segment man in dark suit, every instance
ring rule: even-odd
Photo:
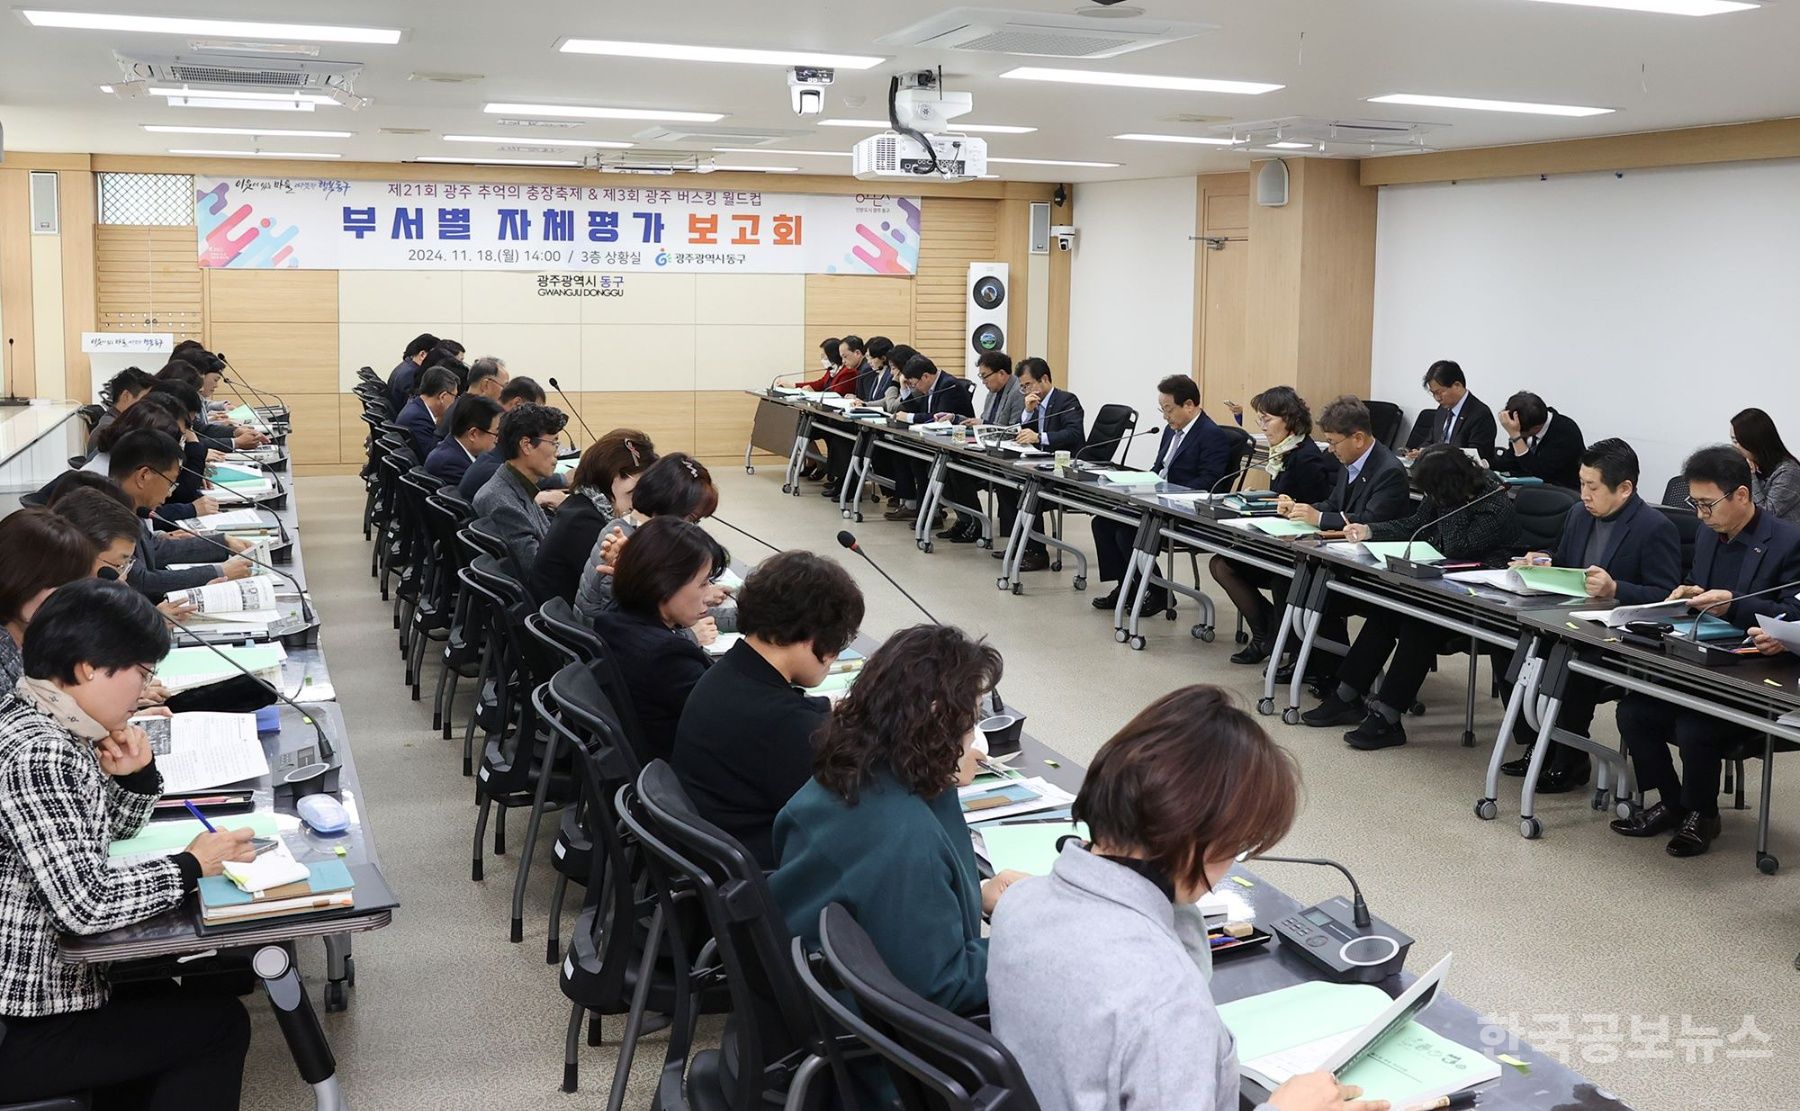
[[[1431,365],[1423,379],[1424,386],[1438,406],[1425,446],[1437,443],[1446,443],[1459,448],[1476,450],[1479,460],[1493,462],[1498,427],[1490,408],[1469,392],[1462,368],[1455,361],[1439,360]]]
[[[1661,601],[1681,580],[1681,545],[1679,533],[1672,521],[1637,495],[1638,456],[1627,442],[1608,438],[1585,448],[1578,461],[1581,503],[1570,509],[1554,554],[1528,553],[1526,562],[1586,570],[1587,595],[1628,606]],[[1563,691],[1556,725],[1570,732],[1587,736],[1598,702],[1619,695],[1591,678],[1570,674]],[[1564,793],[1585,787],[1591,772],[1591,758],[1582,751],[1554,742],[1542,765],[1536,788],[1539,793]],[[1501,766],[1504,773],[1521,778],[1529,771],[1530,749],[1524,756]]]
[[[394,413],[398,413],[414,391],[417,379],[427,356],[439,343],[438,338],[428,333],[423,333],[413,339],[406,347],[403,358],[392,371],[387,380],[387,393]]]
[[[1584,448],[1582,433],[1576,422],[1549,406],[1535,393],[1521,391],[1511,396],[1497,417],[1508,441],[1493,459],[1493,469],[1506,474],[1538,478],[1547,484],[1580,490],[1579,467]]]
[[[920,424],[941,421],[955,422],[974,415],[970,383],[939,371],[934,362],[922,353],[911,356],[900,376],[910,394],[893,417],[896,421],[907,424]],[[923,499],[928,482],[928,464],[922,460],[901,460],[910,485],[905,497],[909,499]],[[885,515],[888,520],[906,519],[906,514],[891,511]],[[922,502],[913,506],[915,519]]]
[[[420,462],[426,460],[442,440],[438,424],[459,394],[456,376],[446,367],[432,367],[420,377],[417,395],[407,402],[395,419],[395,423],[407,432]]]
[[[1166,424],[1152,469],[1173,485],[1211,491],[1232,471],[1234,438],[1202,411],[1198,385],[1187,375],[1170,375],[1158,383],[1159,407]],[[1100,580],[1119,582],[1130,560],[1134,535],[1132,528],[1097,516],[1091,521]],[[1143,611],[1150,614],[1167,607],[1166,591],[1153,587],[1146,596]],[[1112,610],[1118,602],[1118,588],[1092,601],[1095,609]]]
[[[1084,410],[1077,395],[1054,388],[1051,368],[1043,358],[1029,357],[1019,361],[1015,375],[1023,395],[1023,406],[1016,420],[1020,427],[1014,441],[1053,454],[1059,451],[1079,453],[1086,441]],[[1023,572],[1045,570],[1050,564],[1046,547],[1040,540],[1028,539],[1019,569]],[[1019,500],[1016,492],[1004,488],[999,491],[999,523],[1002,534],[1009,534],[1013,528]],[[1041,508],[1034,514],[1033,531],[1038,534],[1044,533],[1044,512]],[[1005,556],[1004,549],[993,552],[997,558]]]
[[[423,465],[427,472],[453,487],[460,482],[473,462],[498,444],[497,426],[503,411],[498,401],[478,394],[468,394],[458,398],[451,407],[445,420],[448,434],[425,459]]]
[[[813,736],[829,717],[829,701],[803,693],[824,681],[838,657],[855,636],[864,615],[864,600],[856,583],[840,564],[804,550],[789,550],[765,559],[747,578],[737,597],[739,641],[697,682],[682,709],[670,762],[701,816],[739,839],[766,870],[777,866],[771,832],[777,813],[813,775]]]
[[[980,416],[964,417],[960,423],[971,428],[980,425],[1010,427],[1020,425],[1026,395],[1015,374],[1011,357],[1002,351],[989,351],[980,355],[977,361],[976,373],[987,392]],[[958,513],[947,528],[937,534],[938,538],[954,543],[972,543],[982,536],[979,519]],[[980,487],[972,476],[953,473],[946,477],[946,492],[949,499],[961,505],[976,506]],[[1017,506],[1017,493],[1004,487],[999,490],[1001,529],[1008,532]]]
[[[1349,522],[1372,523],[1403,518],[1413,510],[1405,465],[1373,435],[1371,414],[1362,400],[1346,394],[1327,404],[1318,417],[1318,427],[1330,450],[1341,464],[1333,493],[1324,501],[1307,505],[1282,496],[1276,506],[1282,516],[1307,522],[1327,531],[1340,530]]]
[[[1792,590],[1752,599],[1733,599],[1800,579],[1800,528],[1757,508],[1752,498],[1750,465],[1734,447],[1720,445],[1697,450],[1683,465],[1691,503],[1705,527],[1698,532],[1689,583],[1676,587],[1669,599],[1686,599],[1693,611],[1714,613],[1742,629],[1753,628],[1759,615],[1792,616],[1798,607]],[[1722,761],[1732,748],[1753,738],[1748,729],[1634,691],[1619,701],[1616,718],[1642,791],[1657,790],[1659,801],[1632,816],[1611,822],[1614,831],[1630,837],[1647,837],[1674,831],[1666,849],[1671,856],[1690,857],[1705,853],[1721,828],[1718,805]],[[1780,645],[1763,636],[1756,645],[1765,652],[1779,651]],[[1679,776],[1669,751],[1671,743],[1681,750],[1681,770]]]

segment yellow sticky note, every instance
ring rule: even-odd
[[[1509,1054],[1499,1054],[1496,1059],[1514,1068],[1522,1074],[1528,1075],[1531,1071],[1528,1063],[1517,1057]]]
[[[1255,886],[1253,882],[1244,877],[1236,875],[1233,875],[1229,878],[1243,888],[1251,888]]]
[[[344,846],[335,846],[336,856],[343,857],[347,856],[347,848]]]

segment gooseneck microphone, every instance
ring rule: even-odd
[[[1353,893],[1353,924],[1365,929],[1372,924],[1369,910],[1359,885],[1347,867],[1336,861],[1323,858],[1297,858],[1293,857],[1258,855],[1253,860],[1303,864],[1334,868],[1340,872],[1351,885]]]
[[[183,472],[201,479],[203,484],[213,482],[204,472],[196,470],[181,463],[180,468]],[[276,515],[275,519],[283,547],[290,542],[291,538],[284,524]],[[261,506],[261,500],[244,498],[238,498],[236,499],[252,507]],[[267,496],[266,500],[272,500],[281,496],[279,484],[277,484],[278,492]],[[157,516],[158,520],[177,528],[185,528]],[[212,496],[205,493],[206,486],[202,485],[202,496]]]
[[[854,535],[845,529],[837,533],[837,541],[843,547],[861,556],[932,623],[941,624],[925,607],[896,581],[860,547]]]
[[[229,545],[201,533],[194,533],[194,538],[223,551],[231,558],[240,558],[253,565],[285,579],[295,586],[301,603],[303,620],[309,625],[316,625],[317,621],[308,602],[306,589],[293,575],[250,555],[232,550]],[[178,530],[184,527],[177,522],[164,517],[153,510],[148,513],[152,519]]]
[[[1162,426],[1152,426],[1150,428],[1114,437],[1110,439],[1084,444],[1081,450],[1086,453],[1089,449],[1106,446],[1116,445],[1121,442],[1133,441],[1140,437],[1159,433],[1163,431]]]
[[[260,399],[264,397],[262,392],[254,384],[243,378],[241,374],[222,352],[213,352],[227,368],[231,370],[234,375]],[[268,395],[275,398],[282,410],[288,410],[287,402],[280,395],[271,390]],[[269,406],[265,403],[265,407],[274,408]]]
[[[1419,526],[1409,538],[1403,556],[1389,556],[1387,563],[1388,569],[1415,579],[1433,579],[1443,577],[1443,569],[1435,565],[1415,562],[1411,559],[1412,548],[1421,535],[1446,520],[1494,496],[1505,493],[1507,486],[1498,483],[1495,487],[1463,504]]]
[[[569,406],[569,410],[588,436],[591,444],[598,439],[587,425],[579,410],[560,386],[556,378],[553,376],[546,379],[548,383]]]
[[[335,756],[335,750],[322,727],[311,713],[305,710],[274,685],[259,678],[219,648],[198,635],[181,622],[163,615],[165,620],[185,634],[199,646],[205,648],[221,658],[232,668],[246,677],[268,688],[277,700],[299,713],[303,721],[313,727],[319,742],[319,756],[321,760],[332,760]]]
[[[779,553],[782,549],[736,525],[715,515],[708,519],[724,526],[752,540],[773,552]]]

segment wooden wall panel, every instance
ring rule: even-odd
[[[1221,403],[1227,399],[1245,403],[1254,392],[1246,355],[1247,331],[1247,290],[1250,252],[1247,174],[1210,174],[1197,178],[1196,223],[1200,235],[1228,240],[1220,250],[1199,243],[1195,252],[1194,376],[1200,385],[1203,401],[1217,419],[1228,419],[1228,412]]]
[[[225,323],[211,326],[209,350],[223,352],[247,379],[266,391],[271,388],[286,396],[291,393],[338,394],[338,339],[337,324],[251,323]]]
[[[94,266],[98,331],[169,331],[178,340],[203,338],[205,297],[202,271],[198,265],[194,227],[150,227],[101,224],[94,228]]]
[[[915,279],[842,275],[807,275],[805,289],[805,329],[792,371],[805,371],[817,368],[820,355],[818,345],[824,338],[854,334],[866,339],[881,334],[896,343],[913,343],[912,316]]]
[[[306,322],[337,324],[339,309],[338,276],[337,271],[291,270],[245,270],[215,269],[210,271],[207,284],[208,298],[207,315],[209,323]]]
[[[573,395],[580,406],[582,415],[596,436],[603,436],[613,428],[634,428],[648,435],[660,453],[681,452],[694,453],[695,442],[696,393],[691,392],[634,392],[612,391]],[[585,444],[585,435],[576,423],[577,441]]]
[[[961,376],[965,367],[965,305],[968,265],[977,261],[996,261],[998,204],[992,200],[927,198],[923,201],[921,248],[917,275],[914,280],[913,345],[936,362],[941,370]]]
[[[290,410],[292,425],[288,445],[293,465],[297,467],[313,465],[336,465],[340,463],[340,412],[339,395],[335,393],[304,393],[283,389],[282,394]]]
[[[1297,388],[1318,405],[1344,393],[1367,397],[1371,379],[1377,204],[1377,189],[1361,185],[1356,168],[1348,161],[1315,159],[1307,166],[1305,224],[1306,247],[1302,271],[1304,299]]]
[[[87,402],[92,377],[89,356],[80,349],[82,332],[97,330],[96,276],[93,265],[95,223],[97,212],[94,177],[90,172],[64,171],[58,175],[62,262],[63,336],[66,370],[66,394],[75,399]]]
[[[0,346],[0,359],[11,359],[11,373],[6,381],[15,395],[33,397],[36,387],[35,338],[32,254],[29,214],[29,173],[22,170],[0,169],[0,304],[4,305],[4,336],[0,336],[0,344],[11,339],[10,357],[5,346]]]
[[[706,461],[709,467],[715,469],[725,466],[733,460],[740,466],[759,399],[739,391],[702,391],[697,396],[695,443],[694,454]]]

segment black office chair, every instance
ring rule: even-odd
[[[1677,475],[1667,481],[1661,500],[1661,505],[1686,509],[1691,509],[1687,501],[1690,491],[1688,479],[1683,475]]]
[[[554,637],[576,658],[586,662],[597,658],[604,653],[604,645],[591,624],[581,619],[567,600],[557,597],[547,601],[540,606],[539,613],[546,633]]]
[[[1428,441],[1437,419],[1438,408],[1430,407],[1421,410],[1416,416],[1404,446],[1409,450],[1423,447]]]
[[[440,489],[425,496],[423,508],[425,522],[435,549],[433,557],[435,572],[429,587],[429,618],[415,623],[415,653],[411,671],[414,686],[413,697],[417,701],[426,650],[430,644],[441,643],[447,646],[439,661],[445,666],[440,674],[433,705],[433,730],[444,729],[445,740],[450,738],[445,722],[448,707],[444,696],[452,673],[459,661],[452,649],[453,642],[467,656],[467,638],[462,636],[461,620],[465,616],[459,575],[468,560],[465,547],[456,535],[473,514],[468,505],[451,492]]]
[[[632,789],[622,791],[617,805],[621,820],[642,845],[663,912],[664,938],[675,964],[677,987],[675,1019],[657,1102],[662,1111],[761,1111],[770,1095],[791,1093],[788,1106],[813,1107],[823,1095],[824,1085],[816,1082],[827,1054],[821,1031],[791,962],[792,939],[759,864],[739,842],[698,815],[669,765],[657,759],[646,766]],[[683,978],[690,940],[682,936],[673,901],[679,891],[692,891],[703,909],[731,997],[731,1016],[720,1048],[700,1051],[689,1058],[694,1022],[692,990]]]
[[[1397,440],[1404,421],[1404,411],[1395,403],[1385,401],[1367,400],[1364,403],[1371,415],[1372,433],[1375,440],[1392,449],[1397,447]]]
[[[1560,540],[1569,510],[1580,500],[1575,492],[1563,487],[1549,485],[1520,486],[1512,492],[1515,517],[1519,524],[1521,538],[1526,550],[1541,551],[1553,551]]]
[[[80,407],[77,411],[77,415],[83,422],[87,433],[91,435],[100,419],[107,411],[107,407],[99,404],[88,404]]]
[[[1124,404],[1109,403],[1102,406],[1097,412],[1083,448],[1074,454],[1074,458],[1092,462],[1119,462],[1132,443],[1129,438],[1136,428],[1139,413],[1133,408]]]
[[[881,1057],[907,1111],[1038,1111],[1039,1105],[1015,1057],[991,1032],[917,995],[895,978],[865,931],[842,905],[831,903],[820,914],[820,960],[808,961],[795,944],[797,967],[815,1005],[829,1021],[842,1026]],[[855,1003],[855,1010],[845,1006],[832,991],[846,991]]]
[[[1692,567],[1696,542],[1701,523],[1697,515],[1691,508],[1664,504],[1653,507],[1675,525],[1680,538],[1681,554],[1681,572],[1684,582]]]

